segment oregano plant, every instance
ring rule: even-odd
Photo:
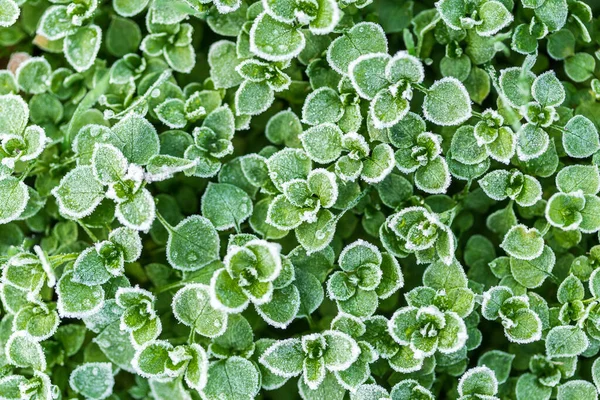
[[[351,400],[431,400],[435,399],[580,400],[600,398],[600,71],[600,3],[587,0],[0,0],[0,400],[247,400],[254,399]]]

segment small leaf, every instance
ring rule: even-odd
[[[208,286],[201,284],[189,284],[177,292],[173,298],[172,307],[174,315],[178,321],[191,328],[201,335],[212,338],[220,335],[225,332],[227,325],[227,314],[221,311],[214,309],[210,304],[210,295]]]
[[[64,53],[67,60],[72,67],[78,72],[82,72],[88,70],[93,64],[99,51],[102,37],[102,32],[101,28],[93,24],[87,26],[78,28],[75,32],[64,39]]]
[[[92,167],[88,166],[79,166],[67,173],[61,180],[59,185],[52,190],[52,194],[55,196],[61,213],[72,218],[77,219],[85,217],[91,214],[105,197],[105,191],[103,185],[97,181],[94,175]]]
[[[339,127],[331,123],[325,123],[311,128],[307,130],[299,137],[306,152],[312,160],[321,164],[327,164],[333,162],[341,155],[342,147],[342,137],[343,133]]]
[[[202,215],[207,218],[217,230],[226,230],[234,227],[239,228],[240,224],[251,216],[253,208],[252,201],[246,192],[236,186],[225,183],[209,183],[202,198]]]
[[[562,142],[566,152],[570,156],[576,158],[586,158],[588,157],[600,149],[600,141],[596,127],[589,119],[581,115],[577,115],[571,118],[564,128],[565,130],[562,136]]]
[[[220,243],[217,231],[208,219],[200,216],[195,215],[187,218],[173,228],[169,229],[169,238],[167,244],[167,259],[173,268],[184,271],[195,271],[205,266],[219,257],[219,253]]]
[[[276,20],[266,13],[262,13],[255,19],[250,32],[250,49],[253,53],[262,58],[271,61],[284,61],[295,57],[302,51],[305,46],[306,40],[301,31],[290,25]],[[274,30],[278,32],[277,36],[273,35]]]
[[[111,363],[92,362],[83,364],[73,370],[69,378],[69,384],[73,390],[91,400],[101,400],[110,396],[113,390],[114,382],[112,367]]]
[[[471,101],[468,93],[461,82],[454,78],[447,77],[437,81],[429,88],[423,104],[423,111],[425,118],[437,125],[446,126],[458,125],[464,122],[470,118],[472,113],[471,105]]]
[[[576,356],[584,352],[590,343],[586,335],[581,328],[574,326],[556,326],[549,331],[547,336],[545,345],[548,356],[553,357],[565,357]]]
[[[355,25],[343,35],[335,39],[330,45],[327,52],[327,60],[330,66],[337,72],[344,75],[348,75],[348,68],[351,62],[366,54],[373,53],[387,53],[388,50],[387,39],[383,30],[379,25],[371,22],[362,22]]]
[[[500,246],[511,256],[523,260],[533,260],[541,255],[544,249],[544,240],[540,232],[535,228],[528,228],[524,225],[517,225],[512,227],[505,236]]]
[[[30,197],[28,187],[23,182],[16,178],[9,176],[0,179],[0,204],[3,204],[0,208],[0,225],[5,224],[18,218],[26,208]]]

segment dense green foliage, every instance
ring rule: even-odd
[[[600,386],[600,136],[600,21],[597,1],[549,0],[0,0],[0,81],[0,400],[121,399],[188,400],[302,399],[307,400],[424,400],[433,399],[596,400]]]

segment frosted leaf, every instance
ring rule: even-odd
[[[499,84],[502,90],[504,96],[511,106],[517,108],[523,106],[529,102],[531,98],[531,88],[536,77],[531,71],[523,69],[519,67],[513,67],[511,68],[503,69],[500,74],[499,80]]]
[[[155,112],[159,120],[170,128],[173,129],[180,129],[185,127],[188,123],[185,112],[185,104],[183,100],[175,98],[169,99],[160,104],[156,107]]]
[[[295,57],[302,51],[305,46],[306,40],[301,31],[291,25],[277,21],[272,17],[266,13],[262,13],[255,19],[250,32],[250,51],[262,58],[271,61],[284,61]]]
[[[371,53],[387,53],[388,49],[387,39],[383,30],[379,25],[371,22],[362,22],[355,25],[341,36],[335,39],[330,45],[327,51],[327,60],[331,68],[342,75],[347,75],[350,63],[363,55]]]
[[[42,341],[51,337],[56,333],[60,320],[59,316],[55,310],[50,310],[47,306],[42,306],[32,303],[20,309],[18,313],[16,314],[12,324],[13,331],[26,331],[35,341]]]
[[[138,14],[144,10],[148,4],[150,0],[113,0],[112,4],[115,11],[118,14],[124,17],[132,17]]]
[[[456,131],[452,137],[451,148],[452,158],[464,164],[471,165],[477,164],[483,161],[487,158],[487,154],[485,146],[479,144],[473,127],[469,126],[462,126],[456,130]]]
[[[226,230],[234,227],[238,227],[252,214],[253,206],[250,197],[241,189],[236,186],[225,183],[209,183],[202,197],[202,203],[201,207],[203,216],[212,222],[213,226],[218,230]]]
[[[544,246],[542,253],[538,257],[528,260],[520,260],[512,257],[510,261],[511,272],[516,281],[528,288],[535,288],[540,286],[552,270],[554,266],[556,258],[550,247]]]
[[[582,329],[576,326],[556,326],[549,331],[545,342],[546,354],[551,357],[565,357],[576,356],[584,352],[589,347],[589,341],[586,335]]]
[[[307,179],[307,185],[311,192],[318,197],[322,207],[326,208],[330,208],[336,203],[339,193],[338,185],[337,184],[335,174],[324,169],[319,168],[312,170]]]
[[[208,63],[210,67],[210,74],[216,89],[217,88],[231,88],[239,85],[243,80],[242,78],[236,70],[237,65],[239,65],[240,61],[237,56],[235,50],[236,44],[233,42],[225,40],[221,40],[211,44],[208,54]]]
[[[111,273],[108,272],[104,262],[106,262],[96,250],[97,249],[92,247],[87,249],[80,253],[74,264],[73,281],[91,287],[103,284],[109,281],[112,277]],[[123,262],[122,257],[117,256],[117,259],[121,258],[119,263],[121,264],[119,269],[123,269]]]
[[[384,89],[376,94],[370,106],[369,111],[373,124],[377,129],[389,128],[393,126],[398,122],[408,113],[410,106],[408,100],[395,96],[391,89]]]
[[[96,400],[102,400],[110,396],[113,390],[114,382],[112,367],[112,363],[90,362],[79,366],[71,372],[69,379],[69,384],[71,388],[82,395],[87,399]]]
[[[509,25],[514,19],[513,15],[505,6],[501,1],[492,0],[484,3],[479,7],[478,16],[481,22],[480,24],[476,25],[475,29],[479,35],[486,37],[492,36]]]
[[[120,181],[126,175],[128,167],[128,163],[120,150],[113,146],[108,144],[96,144],[92,157],[92,166],[95,178],[101,183],[105,185]]]
[[[380,386],[376,384],[362,384],[357,387],[355,392],[350,392],[350,400],[380,400],[384,399],[389,398],[387,390]]]
[[[102,308],[104,301],[104,289],[100,286],[94,286],[90,287],[74,281],[73,272],[65,272],[57,284],[56,290],[58,297],[57,305],[59,314],[63,317],[74,318],[83,318],[93,314]]]
[[[543,154],[548,148],[550,140],[548,134],[541,128],[528,122],[527,124],[523,125],[517,136],[517,154],[520,160],[525,161],[537,158]]]
[[[332,32],[340,20],[341,14],[337,1],[333,0],[318,0],[318,11],[316,16],[309,24],[309,31],[316,35],[326,35]]]
[[[221,311],[214,309],[210,304],[210,294],[208,286],[201,284],[190,284],[179,290],[173,298],[172,309],[177,320],[185,325],[190,327],[200,334],[207,337],[214,337],[219,336],[224,333],[227,327],[227,314]]]
[[[285,231],[294,229],[300,225],[305,220],[304,209],[295,206],[283,195],[279,195],[269,203],[266,219],[266,222],[276,228]]]
[[[532,260],[540,256],[544,249],[544,240],[540,232],[535,228],[528,228],[524,225],[517,225],[512,227],[505,236],[500,246],[508,254],[513,257],[523,260]]]
[[[93,64],[99,51],[102,38],[102,29],[96,25],[92,24],[87,26],[78,28],[74,33],[67,36],[64,40],[63,50],[66,58],[70,65],[78,72],[82,72],[88,70]]]
[[[583,300],[585,296],[585,290],[583,285],[581,281],[576,277],[572,274],[568,275],[560,285],[557,292],[557,297],[558,301],[562,304]]]
[[[385,53],[371,53],[362,55],[350,63],[348,69],[348,74],[353,85],[358,94],[363,98],[371,101],[379,91],[390,85],[386,77],[386,68],[391,59],[389,55]]]
[[[205,350],[199,345],[194,343],[190,345],[188,350],[191,354],[192,359],[188,363],[184,377],[187,384],[192,388],[199,391],[205,387],[208,379],[208,369],[209,365],[208,361],[208,357]]]
[[[149,342],[138,349],[132,362],[132,366],[139,375],[145,378],[154,378],[164,380],[168,380],[178,375],[178,371],[170,370],[169,365],[176,364],[171,360],[170,356],[174,349],[172,345],[166,341],[161,340]]]
[[[16,2],[12,0],[0,0],[0,27],[8,27],[14,24],[17,20],[20,14],[20,10]]]
[[[8,94],[0,96],[0,135],[6,134],[21,135],[24,131],[29,119],[29,108],[26,102],[20,96],[12,94]]]
[[[306,152],[312,160],[321,164],[327,164],[333,162],[341,155],[342,147],[342,139],[343,133],[337,125],[330,123],[325,123],[308,129],[299,137]]]
[[[424,68],[422,62],[417,58],[405,51],[401,51],[392,57],[386,67],[385,74],[388,81],[392,83],[396,83],[404,80],[413,83],[420,83],[424,80],[425,76]]]
[[[200,216],[194,215],[182,221],[176,226],[169,230],[169,238],[167,244],[167,259],[173,268],[184,271],[191,271],[198,270],[214,260],[219,258],[219,251],[220,243],[218,234],[211,222],[206,218]]]
[[[46,368],[46,359],[41,346],[34,338],[25,331],[19,331],[12,333],[5,344],[5,353],[8,362],[16,367],[27,368],[29,367],[38,371],[44,371]]]
[[[455,78],[447,77],[435,82],[429,89],[426,95],[423,105],[423,112],[426,119],[437,125],[446,126],[458,125],[466,121],[471,117],[472,111],[470,97],[463,84]]]
[[[197,165],[195,161],[163,154],[159,154],[152,157],[146,166],[146,180],[149,182],[163,181],[172,178],[176,173],[189,171]]]
[[[318,125],[324,123],[334,123],[338,122],[344,113],[344,109],[338,93],[334,90],[328,87],[321,87],[308,95],[302,107],[302,121],[309,125]]]
[[[445,193],[450,185],[451,181],[451,176],[448,169],[448,165],[446,161],[443,157],[438,157],[429,162],[426,166],[419,168],[415,174],[415,183],[416,187],[428,193],[436,194],[439,193]]]
[[[298,241],[307,252],[309,254],[319,251],[327,247],[332,240],[336,230],[336,222],[332,213],[329,210],[321,209],[318,214],[315,222],[305,223],[296,229],[295,233]]]
[[[390,394],[392,399],[397,400],[407,400],[415,398],[419,398],[423,400],[433,400],[434,398],[430,391],[424,387],[419,384],[418,381],[411,379],[405,379],[396,384],[392,389]]]
[[[532,87],[532,95],[535,100],[543,106],[559,106],[565,101],[565,91],[563,86],[556,76],[554,71],[548,71],[538,76],[534,81]]]
[[[151,158],[159,153],[160,146],[158,136],[153,125],[144,118],[134,114],[129,114],[112,127],[112,135],[107,138],[107,142],[111,143],[120,150],[130,163],[141,165],[146,165]]]
[[[166,61],[173,70],[181,73],[190,74],[196,63],[196,56],[194,48],[191,44],[184,46],[166,46],[163,53]]]
[[[562,139],[563,147],[568,155],[575,158],[586,158],[588,157],[600,149],[600,141],[596,127],[589,119],[581,115],[576,115],[565,125]]]
[[[372,153],[362,163],[361,179],[367,183],[374,184],[381,182],[391,173],[395,165],[394,155],[393,150],[389,144],[385,143],[381,143],[374,147]]]
[[[496,396],[498,389],[498,382],[494,373],[491,369],[486,366],[481,366],[472,368],[466,371],[461,377],[458,384],[458,392],[460,396]]]
[[[258,393],[260,389],[260,375],[257,367],[250,361],[238,356],[233,356],[223,360],[216,361],[210,364],[208,372],[209,379],[206,386],[203,391],[204,395],[208,398],[215,399],[221,397],[233,399],[247,399],[254,398]]]
[[[264,365],[273,373],[279,376],[290,378],[302,374],[302,367],[305,356],[300,339],[286,339],[281,341],[277,341],[266,350],[260,358],[259,362]]]
[[[18,218],[22,214],[26,207],[30,197],[28,187],[18,179],[10,176],[0,178],[0,225],[5,224]]]
[[[557,395],[557,400],[568,400],[581,399],[598,400],[598,393],[596,387],[591,383],[587,381],[583,380],[573,380],[564,383],[558,386]]]
[[[17,81],[21,89],[30,94],[39,94],[45,92],[48,88],[49,81],[52,71],[50,64],[44,57],[32,57],[20,63],[15,73]]]
[[[600,189],[600,174],[597,166],[593,165],[569,165],[560,170],[556,176],[556,185],[559,190],[565,193],[575,192],[580,190],[585,194],[597,194]]]
[[[281,191],[283,190],[283,184],[293,179],[306,179],[312,168],[312,164],[311,160],[303,150],[299,149],[286,148],[273,154],[267,161],[269,175],[277,189]]]
[[[296,286],[291,284],[280,289],[274,289],[271,299],[268,303],[256,306],[256,311],[268,324],[281,329],[285,329],[297,316],[301,303],[300,292]]]
[[[586,206],[586,196],[579,192],[575,192],[569,194],[561,193],[557,193],[550,197],[547,203],[545,214],[547,221],[553,226],[566,230],[571,230],[578,229],[582,223],[583,217],[581,212]]]
[[[235,95],[235,103],[236,113],[239,115],[260,115],[270,107],[274,100],[274,90],[265,82],[253,82],[246,79],[239,87]]]
[[[28,161],[33,160],[39,157],[45,148],[49,141],[46,135],[45,131],[42,127],[35,125],[27,127],[23,133],[23,140],[25,144],[25,148],[21,149],[20,160],[24,161]]]
[[[63,177],[58,186],[53,189],[52,193],[56,198],[61,213],[69,217],[77,219],[90,215],[105,197],[105,193],[103,185],[97,181],[90,166],[79,166],[72,170]]]
[[[115,215],[119,221],[125,226],[132,229],[142,231],[148,231],[150,228],[155,218],[155,203],[151,193],[146,188],[140,190],[130,198],[117,204],[115,211]]]

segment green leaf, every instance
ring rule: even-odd
[[[225,40],[221,40],[211,44],[208,54],[208,61],[210,68],[210,74],[216,88],[230,88],[238,86],[243,80],[242,78],[236,70],[237,65],[239,65],[240,61],[237,56],[235,50],[235,43]]]
[[[23,133],[27,125],[29,117],[29,108],[26,102],[20,96],[12,94],[8,94],[0,96],[0,130],[3,134],[20,135]]]
[[[340,157],[342,149],[342,137],[343,133],[339,127],[332,123],[325,123],[320,125],[310,128],[299,136],[303,147],[309,157],[314,161],[321,164],[327,164],[335,161]]]
[[[335,233],[336,223],[335,218],[331,212],[327,210],[322,210],[317,214],[317,218],[315,222],[305,223],[298,227],[295,232],[298,241],[307,252],[309,254],[322,250],[331,242]]]
[[[91,362],[79,366],[73,370],[69,378],[69,384],[72,389],[89,399],[94,400],[101,400],[107,398],[112,394],[114,383],[115,383],[111,363]]]
[[[551,357],[563,357],[576,356],[584,352],[588,348],[589,342],[588,338],[581,328],[574,326],[556,326],[549,331],[545,342],[546,353]]]
[[[380,182],[391,173],[395,165],[393,149],[386,143],[381,143],[373,148],[371,155],[363,161],[363,167],[361,173],[361,179],[370,184],[375,184]]]
[[[569,165],[560,170],[556,176],[556,185],[559,190],[565,193],[571,193],[580,190],[585,194],[596,195],[600,189],[600,176],[597,165]]]
[[[107,141],[112,144],[120,150],[130,163],[141,165],[146,165],[152,157],[158,154],[160,148],[159,139],[154,126],[144,118],[134,114],[129,114],[112,127],[112,132]]]
[[[280,289],[274,289],[271,300],[265,304],[256,306],[256,309],[259,314],[268,324],[281,329],[285,329],[296,317],[299,311],[301,303],[300,293],[297,287],[291,284]]]
[[[478,8],[478,16],[482,24],[476,25],[475,29],[479,35],[486,37],[492,36],[509,25],[514,20],[513,16],[503,3],[499,1],[492,0],[484,3]]]
[[[585,291],[583,285],[579,279],[572,274],[565,278],[558,288],[557,297],[558,301],[562,304],[573,302],[577,300],[583,300],[585,295]]]
[[[276,20],[266,13],[262,13],[255,19],[250,32],[250,50],[258,56],[266,60],[273,61],[284,61],[296,57],[303,50],[306,40],[301,31],[290,25]],[[271,34],[275,31],[279,32],[277,36]]]
[[[581,52],[573,55],[565,60],[564,69],[569,78],[575,82],[584,82],[592,77],[595,69],[596,63],[594,57],[587,53]]]
[[[91,315],[101,309],[104,303],[104,296],[105,292],[101,286],[88,286],[74,281],[74,276],[72,272],[65,272],[58,282],[56,290],[58,295],[58,300],[57,304],[59,313],[62,317],[81,318]]]
[[[570,119],[564,128],[562,139],[563,147],[568,155],[575,158],[586,158],[588,157],[600,149],[600,141],[596,127],[589,119],[581,115],[577,115]]]
[[[174,315],[178,321],[192,328],[199,334],[210,338],[218,336],[224,333],[227,328],[227,314],[212,307],[210,303],[210,292],[208,286],[201,284],[188,284],[178,291],[173,298],[172,307]]]
[[[9,176],[0,179],[0,204],[3,204],[0,208],[0,225],[5,224],[19,218],[19,217],[25,210],[30,197],[28,187],[22,182],[16,178]]]
[[[78,28],[73,34],[67,36],[64,40],[63,50],[66,58],[70,65],[78,72],[82,72],[88,70],[93,64],[99,51],[102,38],[102,29],[96,25],[92,24],[87,26]]]
[[[60,212],[65,215],[72,218],[77,219],[85,217],[91,214],[105,197],[105,191],[102,184],[96,180],[91,166],[79,166],[67,173],[62,179],[59,185],[52,190],[52,194],[56,197]]]
[[[532,95],[535,100],[543,106],[558,106],[564,102],[565,98],[565,90],[553,71],[549,71],[538,76],[534,81],[532,87]]]
[[[549,246],[544,246],[542,253],[537,257],[530,260],[526,260],[514,258],[510,258],[510,264],[511,272],[516,281],[527,288],[534,288],[539,287],[550,274],[554,266],[556,259],[554,253]]]
[[[451,177],[448,169],[448,165],[443,157],[440,156],[432,160],[425,166],[418,169],[415,174],[415,186],[421,190],[433,194],[445,193],[450,185],[451,181]]]
[[[247,80],[241,84],[236,92],[235,101],[235,107],[238,115],[260,115],[270,107],[274,100],[274,90],[265,82],[254,82]]]
[[[516,356],[499,350],[491,350],[483,354],[478,360],[478,366],[485,366],[491,369],[494,373],[497,379],[499,384],[504,383],[508,378],[510,374],[512,363]]]
[[[330,45],[327,51],[327,60],[332,69],[340,74],[347,75],[350,63],[363,55],[371,53],[388,53],[387,39],[383,30],[379,25],[371,22],[362,22],[355,25],[341,36],[335,39]]]
[[[5,352],[8,363],[20,368],[31,368],[38,371],[44,371],[46,368],[46,358],[40,344],[31,336],[25,331],[16,331],[7,339],[5,346]]]
[[[498,390],[498,382],[494,373],[491,369],[485,366],[480,366],[469,369],[459,380],[457,389],[460,396],[494,396]]]
[[[0,27],[8,27],[14,24],[17,20],[20,14],[20,10],[17,4],[12,0],[2,0],[0,3]]]
[[[302,121],[307,124],[312,125],[317,125],[325,123],[334,123],[338,122],[344,113],[343,105],[339,95],[336,91],[328,87],[321,87],[309,94],[304,103],[302,109]]]
[[[240,224],[251,216],[253,208],[251,199],[246,192],[236,186],[225,183],[209,183],[202,198],[202,213],[204,217],[208,219],[217,230],[226,230],[234,227],[239,228]]]
[[[207,218],[194,215],[183,220],[175,227],[168,229],[169,233],[169,238],[167,244],[167,259],[173,268],[184,271],[194,271],[202,268],[219,257],[219,253],[220,243],[218,234],[215,228]]]
[[[120,15],[124,17],[132,17],[142,12],[149,2],[149,0],[113,0],[113,7],[115,11]]]
[[[592,384],[584,380],[571,380],[573,381],[566,382],[558,386],[557,396],[557,400],[564,400],[587,399],[598,399],[598,393],[596,387]]]
[[[95,178],[101,183],[105,185],[117,182],[124,178],[127,172],[128,162],[119,149],[111,145],[98,143],[95,147],[92,157],[92,166]]]
[[[279,376],[288,378],[300,375],[302,373],[303,363],[305,356],[300,339],[285,339],[287,340],[277,341],[264,352],[259,361],[262,364],[267,367],[269,371]]]
[[[544,240],[540,232],[535,228],[528,228],[524,225],[514,225],[506,234],[500,246],[509,256],[522,260],[532,260],[540,256],[544,249]]]
[[[248,399],[253,398],[258,394],[260,387],[260,375],[256,366],[251,362],[239,356],[234,356],[224,360],[216,361],[210,364],[208,374],[210,377],[202,393],[209,399],[216,399],[224,397],[228,399]]]
[[[528,122],[527,124],[523,125],[517,135],[517,154],[520,160],[525,161],[540,157],[548,148],[550,140],[548,134],[538,126]]]
[[[142,189],[123,202],[117,204],[115,211],[115,215],[121,224],[131,229],[143,231],[147,231],[150,229],[155,217],[155,202],[150,192],[146,189]]]
[[[48,88],[48,84],[52,71],[50,64],[44,57],[33,57],[27,59],[19,64],[15,74],[16,75],[16,79],[21,89],[30,94],[37,94],[44,93]]]
[[[391,57],[385,53],[371,53],[362,55],[349,64],[348,70],[348,74],[353,85],[357,93],[364,99],[371,100],[376,96],[379,91],[387,87],[389,83],[386,77],[386,67],[390,61]]]
[[[468,120],[472,115],[471,102],[468,93],[461,82],[454,78],[447,77],[435,82],[428,90],[423,105],[423,112],[426,119],[437,125],[444,126],[449,126],[458,125]]]

